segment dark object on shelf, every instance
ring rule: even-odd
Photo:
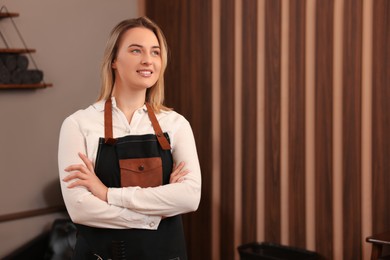
[[[296,259],[303,260],[315,260],[322,259],[318,253],[302,249],[291,247],[281,245],[272,243],[267,243],[265,242],[261,243],[253,242],[255,243],[250,243],[242,245],[238,247],[238,251],[240,256],[240,260],[298,260]]]
[[[0,54],[0,84],[35,84],[40,83],[43,79],[43,72],[37,69],[27,70],[28,66],[28,59],[25,55],[15,54]]]
[[[64,260],[71,259],[75,245],[76,241],[76,227],[71,220],[67,219],[58,219],[53,222],[52,230],[44,233],[38,236],[12,253],[2,259],[5,260],[23,260],[27,259],[46,260]]]
[[[7,69],[10,73],[11,72],[17,68],[17,55],[15,54],[1,54],[0,57],[4,65]]]
[[[10,73],[11,72],[15,70],[26,70],[28,67],[29,63],[28,58],[24,55],[18,54],[0,53],[0,58],[3,64],[7,69]]]
[[[43,72],[39,70],[15,70],[11,75],[11,81],[9,82],[1,82],[4,84],[36,84],[42,81],[43,77]]]
[[[6,82],[10,82],[11,80],[11,75],[9,71],[6,67],[1,59],[0,60],[0,84],[4,84]]]

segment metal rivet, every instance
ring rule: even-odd
[[[141,165],[137,168],[141,171],[145,170],[144,169],[144,165]]]

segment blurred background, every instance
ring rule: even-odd
[[[12,251],[50,227],[55,218],[65,217],[58,183],[57,150],[59,128],[64,118],[78,109],[84,108],[95,100],[99,87],[99,68],[106,39],[111,28],[122,19],[146,15],[159,24],[166,35],[171,52],[166,75],[166,104],[185,116],[193,127],[202,169],[203,185],[201,205],[197,212],[185,215],[184,219],[190,259],[239,259],[237,246],[252,242],[269,242],[318,252],[324,259],[370,259],[371,245],[365,241],[368,236],[390,230],[390,208],[386,206],[390,196],[390,148],[390,90],[390,2],[385,0],[186,0],[91,1],[16,1],[2,1],[10,11],[21,13],[15,20],[29,47],[37,49],[33,55],[47,82],[53,83],[53,87],[36,90],[0,90],[0,162],[1,168],[0,195],[0,257]],[[0,23],[1,34],[11,34],[12,26],[3,19]]]

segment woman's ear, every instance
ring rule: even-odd
[[[116,60],[113,60],[111,64],[112,69],[116,69]]]

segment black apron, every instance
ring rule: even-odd
[[[168,260],[172,259],[179,260],[187,259],[181,215],[162,219],[157,230],[137,229],[116,229],[98,228],[77,224],[78,234],[75,252],[73,259],[99,259],[158,260]],[[154,128],[155,134],[138,135],[130,135],[115,139],[113,138],[112,125],[112,108],[111,99],[106,100],[105,109],[105,138],[100,138],[95,167],[95,172],[101,181],[108,187],[121,187],[119,161],[120,159],[139,158],[160,157],[162,161],[163,171],[163,185],[168,184],[172,170],[173,161],[169,143],[169,137],[167,133],[163,133],[160,127],[151,107],[147,103],[148,114]]]

